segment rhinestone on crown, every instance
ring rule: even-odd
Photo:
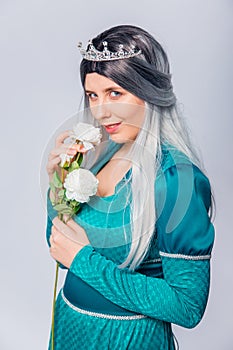
[[[133,45],[132,44],[129,51],[122,49],[124,48],[123,44],[120,44],[119,47],[118,51],[114,52],[109,51],[108,49],[108,45],[107,41],[102,42],[104,47],[103,50],[104,51],[100,51],[95,48],[91,40],[89,40],[88,44],[90,45],[88,50],[83,49],[82,47],[82,43],[80,41],[77,45],[83,58],[90,61],[106,61],[124,59],[136,56],[140,54],[141,54],[141,50],[135,51],[135,46]]]

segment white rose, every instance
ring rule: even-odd
[[[74,170],[67,175],[64,182],[64,186],[66,189],[66,197],[71,200],[77,200],[75,201],[82,203],[87,202],[91,199],[89,197],[96,194],[99,181],[98,180],[92,173],[91,171],[84,169],[80,168]]]
[[[100,143],[102,135],[101,136],[100,128],[97,128],[90,124],[80,122],[73,127],[73,134],[70,136],[75,139],[82,141],[84,148],[87,150],[93,149],[95,144],[96,145]]]

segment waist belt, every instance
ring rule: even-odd
[[[81,279],[69,271],[68,271],[62,293],[63,300],[71,307],[77,311],[83,313],[93,315],[98,317],[111,318],[122,318],[126,317],[126,319],[144,318],[147,316],[137,314],[121,307],[113,303],[107,299],[101,294],[96,290],[86,283]]]

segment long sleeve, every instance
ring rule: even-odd
[[[210,203],[210,187],[208,179],[197,167],[185,164],[171,167],[164,172],[164,177],[159,178],[156,184],[156,197],[162,204],[157,209],[160,214],[156,224],[158,244],[162,262],[163,278],[155,278],[125,269],[120,269],[114,262],[98,253],[90,246],[84,247],[76,256],[71,264],[70,271],[82,279],[108,299],[118,305],[129,310],[146,315],[150,317],[180,325],[187,328],[191,328],[197,325],[201,319],[205,310],[208,298],[210,275],[210,258],[214,237],[214,229],[208,214]]]
[[[150,277],[134,272],[125,269],[121,270],[112,262],[93,250],[91,246],[85,246],[78,254],[74,260],[70,268],[71,272],[77,275],[111,301],[124,308],[154,318],[168,322],[171,322],[189,328],[196,326],[201,319],[205,309],[208,295],[209,273],[209,261],[197,261],[177,259],[171,263],[169,258],[162,258],[164,273],[164,279]]]

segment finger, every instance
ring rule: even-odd
[[[55,142],[56,147],[60,147],[58,146],[61,145],[64,141],[65,139],[71,135],[71,130],[67,130],[63,132],[56,137]]]
[[[83,147],[85,146],[78,144],[64,144],[59,147],[52,150],[51,151],[48,156],[48,161],[52,161],[54,158],[58,157],[62,154],[65,154],[70,156],[74,156],[78,153],[76,152],[85,153],[88,151]]]
[[[48,159],[50,160],[57,156],[58,156],[63,153],[64,154],[71,154],[75,155],[76,154],[78,149],[74,146],[71,144],[63,144],[58,147],[51,150],[49,154]]]
[[[77,152],[83,153],[86,153],[88,150],[83,147],[85,146],[81,143],[78,143],[74,142],[72,143],[64,144],[65,148],[66,151],[69,152],[75,150],[77,154]]]
[[[78,224],[71,218],[70,217],[68,221],[67,222],[68,216],[69,215],[64,215],[64,217],[66,221],[66,225],[67,225],[75,231],[78,232],[76,231],[81,231],[83,228]]]
[[[72,235],[74,233],[72,229],[64,223],[57,217],[55,217],[52,221],[53,224],[57,230],[67,236]]]
[[[72,154],[73,152],[71,151],[75,151],[75,153],[80,152],[80,153],[84,153],[88,151],[85,149],[83,144],[71,143],[69,144],[65,144],[63,145],[64,151],[68,153],[68,154],[70,153]]]
[[[78,152],[82,153],[86,153],[88,150],[85,149],[83,144],[82,143],[78,143],[77,145],[77,143],[73,143],[71,147],[67,148],[70,149],[74,149]]]
[[[55,260],[56,260],[56,254],[55,256],[56,252],[56,248],[55,250],[54,247],[51,246],[49,250],[50,252],[51,257]]]
[[[61,158],[59,156],[55,158],[54,159],[49,161],[47,164],[46,169],[48,173],[54,172],[54,168],[61,162]]]
[[[51,247],[55,247],[54,246],[57,240],[57,237],[58,233],[55,227],[53,225],[51,228],[51,234],[49,240]]]
[[[52,227],[51,244],[53,247],[54,248],[60,246],[64,240],[65,235],[53,225]]]
[[[70,221],[70,225],[68,225],[64,223],[57,217],[55,217],[52,222],[58,229],[61,233],[74,242],[77,243],[81,244],[82,246],[90,243],[85,231],[82,227],[77,224],[71,219]]]
[[[86,232],[83,227],[76,223],[73,219],[69,219],[65,224],[71,228],[73,233],[69,235],[69,238],[75,242],[77,242],[83,245],[89,244],[90,242],[86,233]],[[68,216],[66,216],[65,220],[67,220]]]

